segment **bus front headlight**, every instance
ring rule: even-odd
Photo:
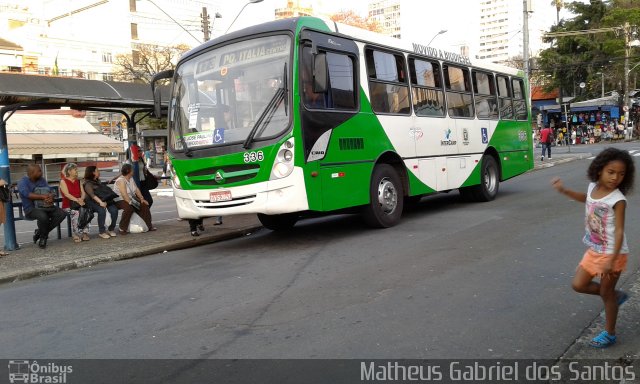
[[[272,169],[270,180],[280,179],[286,177],[290,175],[294,168],[293,138],[291,138],[283,143],[279,149],[276,156]]]

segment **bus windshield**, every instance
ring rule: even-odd
[[[274,137],[284,133],[289,126],[290,115],[288,109],[286,83],[287,68],[290,68],[291,38],[287,35],[276,35],[248,40],[231,44],[205,52],[183,63],[178,67],[171,98],[169,114],[170,144],[174,150],[190,150],[234,144]]]

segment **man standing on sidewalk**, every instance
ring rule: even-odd
[[[546,127],[541,130],[541,138],[540,138],[542,148],[541,161],[545,160],[544,159],[545,151],[546,149],[548,159],[550,160],[551,158],[551,144],[553,140],[553,131],[550,127]]]

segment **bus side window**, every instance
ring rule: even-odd
[[[528,120],[526,102],[524,90],[524,84],[522,79],[512,78],[513,96],[513,106],[516,120]]]
[[[496,78],[498,87],[499,105],[500,115],[501,119],[514,119],[513,106],[511,97],[512,95],[509,80],[506,76],[498,75]]]
[[[400,54],[394,54],[367,48],[365,55],[369,81],[369,93],[371,106],[374,112],[379,113],[409,115],[411,112],[411,106],[409,92],[409,88],[405,68],[405,63],[404,56]]]
[[[497,101],[497,97],[494,80],[494,75],[489,73],[479,72],[474,70],[472,73],[475,99],[476,111],[477,117],[480,119],[498,119]]]
[[[472,92],[469,79],[469,70],[466,68],[458,67],[448,64],[443,65],[445,85],[447,92],[447,105],[449,116],[454,117],[462,117],[469,118],[474,116],[474,107],[472,97]]]
[[[312,68],[313,57],[310,47],[304,47],[302,54],[301,78],[302,84],[302,90],[301,95],[305,106],[310,109],[326,109],[353,110],[356,106],[356,101],[354,67],[354,60],[349,56],[344,54],[332,52],[325,52],[326,56],[329,75],[328,80],[328,87],[326,92],[313,92],[313,85]]]
[[[409,72],[411,80],[414,110],[417,116],[444,116],[445,112],[444,105],[444,93],[442,87],[442,81],[440,71],[440,66],[438,62],[432,62],[419,59],[409,58]]]

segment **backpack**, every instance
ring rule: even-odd
[[[546,139],[545,143],[550,144],[553,142],[553,131],[550,129],[548,129],[547,141]]]

